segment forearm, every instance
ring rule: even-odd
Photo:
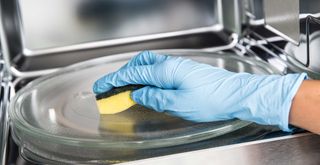
[[[310,131],[315,133],[320,134],[320,81],[314,80],[305,80],[301,85],[298,91],[293,100],[290,112],[289,119],[289,123],[293,125]]]

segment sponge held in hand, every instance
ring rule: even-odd
[[[131,98],[131,91],[139,89],[143,87],[142,85],[128,85],[126,86],[120,87],[116,87],[107,92],[96,95],[97,104],[99,111],[100,114],[115,114],[124,111],[128,109],[132,106],[136,104]]]

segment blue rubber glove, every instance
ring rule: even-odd
[[[132,92],[132,99],[137,103],[155,110],[159,112],[165,112],[191,121],[202,122],[216,121],[237,118],[266,125],[276,125],[285,131],[290,131],[288,124],[289,113],[292,100],[303,80],[306,79],[306,74],[289,74],[285,76],[275,75],[257,75],[246,73],[234,73],[226,70],[179,57],[160,55],[147,51],[143,51],[132,59],[124,66],[116,72],[106,75],[95,82],[93,91],[98,94],[109,90],[113,87],[117,87],[132,84],[142,84],[148,86]]]

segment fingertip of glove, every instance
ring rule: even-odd
[[[153,54],[150,50],[144,50],[142,51],[138,54],[144,55],[148,55]]]
[[[93,85],[92,89],[93,93],[98,94],[100,94],[107,91],[111,89],[113,87],[111,87],[105,83],[104,83],[99,80],[97,80]]]
[[[168,55],[156,53],[152,51],[148,50],[144,50],[142,51],[138,54],[138,56],[140,55],[146,57],[146,56],[149,57],[147,58],[158,57],[157,60],[162,60],[160,61],[168,59],[171,57]]]
[[[155,55],[156,54],[148,50],[144,50],[140,52],[137,56],[143,58],[149,58]]]
[[[99,92],[98,87],[96,83],[95,82],[92,88],[93,93],[98,94]]]

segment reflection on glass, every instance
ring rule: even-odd
[[[49,118],[51,122],[56,123],[56,116],[55,109],[54,108],[50,108],[49,110],[48,108],[49,114]]]

